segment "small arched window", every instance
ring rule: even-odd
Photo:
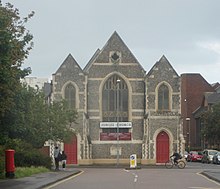
[[[76,92],[75,87],[71,84],[67,84],[67,86],[65,88],[65,95],[64,95],[66,102],[67,100],[68,108],[71,109],[75,109],[76,107]]]
[[[158,92],[158,110],[161,111],[169,111],[169,90],[167,85],[163,84],[159,87]]]

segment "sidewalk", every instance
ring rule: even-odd
[[[39,189],[47,186],[56,182],[64,179],[74,175],[80,172],[80,171],[74,168],[67,168],[66,170],[56,171],[55,171],[44,173],[33,175],[29,177],[27,177],[16,179],[10,179],[0,180],[0,188],[3,189]]]
[[[211,170],[213,171],[209,170],[205,170],[207,171],[203,171],[201,174],[219,183],[220,183],[220,170]]]
[[[61,180],[65,179],[74,175],[80,173],[80,171],[76,169],[81,168],[79,167],[75,168],[67,168],[66,170],[62,171],[55,171],[44,173],[33,175],[32,176],[18,179],[12,179],[0,180],[0,188],[3,189],[39,189],[45,187],[49,185],[57,182]],[[201,173],[201,174],[207,177],[220,183],[220,171],[218,170],[207,170]],[[143,169],[152,168],[151,166],[149,167],[142,167]],[[104,166],[100,167],[103,168],[104,168]],[[99,166],[95,166],[96,168]],[[89,167],[92,168],[92,166]]]

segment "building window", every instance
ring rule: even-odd
[[[158,92],[158,110],[161,111],[169,111],[169,90],[167,86],[168,85],[163,84],[159,87]]]
[[[68,108],[72,109],[75,109],[76,107],[76,92],[75,88],[72,84],[68,84],[65,88],[65,97],[64,95],[66,102],[67,100]]]
[[[109,55],[109,62],[114,63],[115,64],[120,62],[121,60],[121,53],[118,51],[111,51]]]
[[[102,113],[103,117],[102,118],[103,122],[127,122],[128,120],[128,89],[127,85],[123,79],[117,75],[113,75],[106,81],[103,87],[102,94]],[[102,128],[102,132],[100,134],[100,140],[104,141],[117,140],[117,136],[120,140],[131,140],[131,133],[129,128],[119,128],[119,130],[116,130],[118,129],[114,127],[110,127],[108,128]]]
[[[105,122],[109,122],[124,121],[124,122],[128,121],[128,90],[127,85],[123,79],[117,75],[114,75],[108,79],[104,85],[102,93],[102,109],[103,121]],[[117,83],[117,80],[121,81]],[[118,99],[118,104],[117,102]]]

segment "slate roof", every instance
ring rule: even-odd
[[[220,103],[220,93],[212,92],[205,92],[204,95],[203,104],[196,109],[193,113],[194,117],[196,118],[200,117],[203,113],[204,112],[208,109],[208,106],[204,106],[204,101],[206,101],[208,105],[213,105],[217,103]]]
[[[213,93],[209,95],[206,97],[206,99],[208,104],[215,104],[219,102],[220,102],[220,93]]]

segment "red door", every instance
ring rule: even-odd
[[[77,139],[76,135],[74,135],[70,143],[65,143],[64,146],[64,150],[67,156],[67,164],[75,164],[79,163],[77,161]]]
[[[163,131],[159,133],[156,140],[156,162],[159,163],[165,163],[169,158],[169,137],[167,133]]]

